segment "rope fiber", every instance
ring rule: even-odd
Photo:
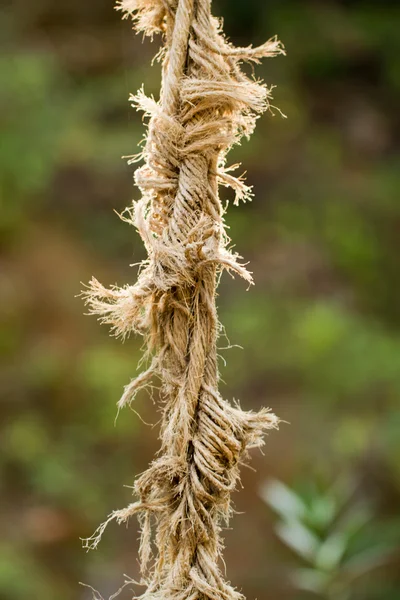
[[[222,268],[237,273],[251,283],[251,275],[239,261],[240,257],[227,248],[230,242],[224,227],[224,213],[218,192],[219,184],[232,187],[238,201],[251,195],[251,189],[224,164],[227,152],[240,138],[252,134],[258,115],[268,108],[269,91],[264,84],[246,76],[240,69],[241,61],[258,62],[261,58],[284,53],[282,46],[275,37],[259,47],[235,48],[224,38],[218,21],[211,16],[211,0],[122,0],[116,7],[133,18],[137,30],[149,35],[163,34],[161,101],[146,97],[142,90],[130,99],[149,119],[146,142],[143,152],[132,160],[144,159],[144,163],[134,174],[142,196],[124,218],[138,229],[148,253],[135,284],[109,290],[93,278],[84,294],[92,313],[111,326],[115,334],[123,337],[135,331],[145,337],[149,367],[125,388],[119,407],[130,403],[137,392],[157,377],[161,382],[162,416],[160,452],[147,470],[135,482],[136,501],[124,509],[114,511],[86,543],[87,548],[96,547],[107,524],[114,519],[121,524],[137,513],[141,524],[140,560],[146,600],[239,600],[243,596],[224,580],[221,570],[221,528],[231,516],[230,496],[238,481],[240,464],[249,448],[262,446],[264,431],[278,426],[278,420],[267,408],[256,412],[246,412],[224,400],[218,390],[217,338],[220,330],[216,309],[216,286]]]

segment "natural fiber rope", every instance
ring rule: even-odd
[[[85,294],[91,311],[112,327],[117,335],[125,336],[133,331],[145,335],[151,366],[125,388],[119,407],[131,402],[136,392],[147,385],[155,375],[162,381],[161,394],[164,402],[160,454],[134,485],[138,500],[123,510],[115,511],[87,542],[87,546],[95,548],[109,520],[125,521],[138,513],[142,528],[140,555],[146,600],[235,600],[242,596],[223,580],[220,569],[221,525],[230,517],[230,494],[237,482],[239,464],[248,448],[263,445],[263,431],[277,426],[279,420],[265,408],[257,413],[245,412],[223,400],[218,391],[217,338],[219,330],[215,301],[217,276],[223,267],[236,272],[251,282],[251,277],[235,255],[228,251],[218,184],[234,187],[237,200],[249,195],[250,190],[224,167],[226,153],[242,136],[251,134],[258,114],[268,107],[268,91],[264,85],[245,76],[239,69],[240,61],[258,62],[261,57],[284,53],[281,44],[274,38],[259,48],[235,48],[226,42],[210,10],[210,0],[123,0],[117,7],[135,19],[137,29],[151,35],[158,32],[164,33],[162,94],[159,103],[140,92],[131,100],[150,117],[145,148],[141,156],[146,162],[134,175],[142,196],[127,219],[139,229],[149,255],[134,286],[106,289],[94,278]]]

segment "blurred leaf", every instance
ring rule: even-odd
[[[393,549],[383,547],[381,548],[372,548],[358,554],[347,560],[343,566],[346,574],[352,579],[355,579],[364,575],[375,569],[385,565],[393,554]]]
[[[316,569],[306,569],[297,569],[291,574],[290,579],[295,587],[301,590],[312,592],[319,595],[323,595],[329,585],[331,579],[329,573],[322,572]]]
[[[302,499],[287,486],[278,480],[271,480],[263,484],[260,490],[260,494],[264,501],[272,507],[278,514],[287,519],[291,519],[296,518],[300,519],[305,515],[306,507]]]
[[[348,535],[342,532],[334,532],[326,538],[321,544],[315,556],[315,564],[317,568],[329,572],[331,572],[338,567],[346,551],[348,542]]]
[[[336,499],[331,495],[313,497],[307,516],[307,522],[309,523],[318,529],[326,529],[331,524],[337,513],[337,506]]]
[[[278,535],[284,543],[297,553],[301,557],[309,561],[313,561],[320,543],[317,537],[306,527],[297,521],[286,521],[277,524],[275,529]]]

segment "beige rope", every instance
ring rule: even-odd
[[[135,332],[143,334],[147,342],[150,367],[126,387],[118,406],[131,402],[136,392],[158,376],[162,383],[161,394],[164,403],[160,454],[134,485],[138,500],[123,510],[115,511],[87,542],[87,546],[95,548],[109,520],[125,521],[137,513],[142,524],[141,561],[146,600],[234,600],[242,596],[223,580],[219,566],[221,549],[220,529],[230,516],[230,494],[237,482],[239,464],[248,448],[263,445],[263,431],[277,426],[279,420],[265,408],[257,413],[245,412],[223,400],[218,391],[217,338],[219,330],[215,301],[217,276],[222,268],[237,272],[251,283],[251,276],[227,248],[228,243],[218,191],[218,184],[233,186],[238,199],[249,195],[250,189],[224,167],[226,153],[242,136],[251,134],[258,114],[268,107],[268,91],[263,84],[247,77],[240,71],[239,63],[244,60],[258,62],[261,57],[284,53],[281,44],[274,38],[259,48],[235,48],[226,42],[210,9],[210,0],[122,0],[118,7],[135,20],[136,28],[150,35],[160,32],[164,35],[162,94],[158,103],[139,92],[132,102],[150,117],[146,146],[141,156],[146,163],[135,172],[135,180],[142,193],[128,219],[139,229],[149,255],[135,285],[108,290],[93,278],[86,295],[90,310],[122,336]]]

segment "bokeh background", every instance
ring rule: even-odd
[[[233,496],[237,514],[225,534],[228,577],[251,599],[290,600],[309,598],[396,600],[400,598],[400,306],[400,173],[399,168],[400,8],[397,2],[320,0],[214,0],[214,14],[223,15],[227,34],[235,44],[260,43],[277,33],[286,46],[288,56],[265,60],[255,73],[277,87],[273,101],[288,117],[264,115],[253,138],[231,153],[232,162],[241,161],[255,192],[254,202],[229,210],[227,219],[236,248],[250,263],[257,285],[247,291],[244,282],[223,275],[218,302],[222,322],[233,349],[221,338],[222,393],[252,409],[268,404],[287,424],[269,435],[264,454],[252,453],[251,469],[243,469],[244,488]],[[143,250],[137,233],[115,216],[139,193],[132,186],[132,170],[120,156],[134,154],[144,132],[140,116],[127,104],[128,95],[144,84],[146,93],[158,96],[161,67],[149,65],[159,46],[135,35],[108,0],[7,0],[1,7],[0,103],[1,263],[2,340],[0,582],[0,599],[83,600],[92,596],[78,581],[95,586],[105,598],[119,588],[125,574],[138,577],[136,521],[128,529],[111,524],[97,551],[85,553],[78,538],[88,537],[109,512],[130,502],[133,477],[144,470],[157,448],[157,408],[145,393],[136,399],[135,412],[126,409],[114,424],[120,390],[136,374],[141,339],[130,339],[123,345],[84,313],[83,301],[76,296],[93,274],[105,284],[134,282]],[[346,577],[344,563],[360,551],[362,576],[353,583],[327,587],[318,594],[297,590],[292,575],[298,567],[308,566],[310,576]],[[323,542],[339,526],[343,487],[346,504],[363,523],[337,535],[343,544],[328,543],[328,562],[309,556],[314,534]],[[273,495],[265,486],[273,478],[284,482],[292,491],[275,484]],[[314,515],[303,519],[296,492]],[[368,551],[377,549],[388,557],[368,562]],[[267,503],[274,496],[278,508],[279,518]],[[275,527],[286,517],[286,529]],[[120,598],[133,597],[128,588]]]

